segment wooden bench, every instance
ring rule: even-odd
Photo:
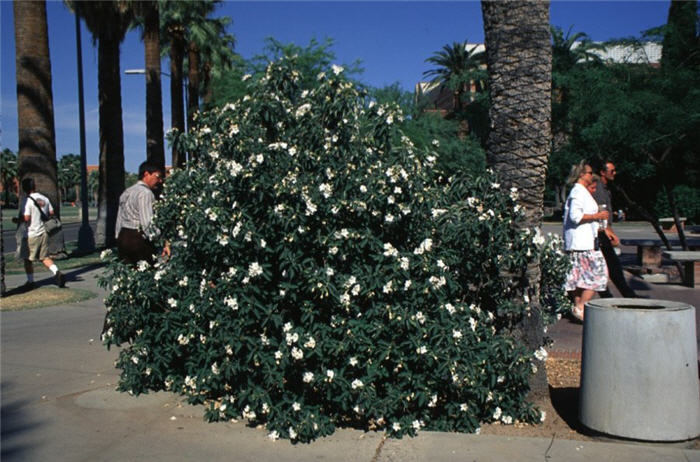
[[[683,264],[684,269],[683,280],[685,285],[692,288],[695,287],[695,282],[696,262],[700,261],[700,251],[694,251],[664,251],[663,256],[672,260]]]
[[[659,222],[663,230],[673,232],[677,232],[677,227],[676,229],[675,221],[673,217],[669,217],[665,218],[659,218]],[[686,228],[685,227],[686,217],[679,217],[680,224],[682,229]]]
[[[621,244],[627,246],[636,246],[638,262],[642,267],[661,267],[662,248],[663,242],[657,237],[655,238],[624,238],[620,239]],[[686,238],[686,242],[691,250],[695,250],[700,249],[700,238]],[[671,246],[678,248],[680,245],[680,240],[677,238],[669,238],[668,240]]]

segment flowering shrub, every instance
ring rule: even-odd
[[[437,152],[420,151],[394,130],[402,115],[393,107],[374,104],[343,77],[342,67],[332,67],[309,88],[302,88],[293,58],[272,63],[264,75],[248,81],[248,95],[238,102],[199,116],[198,127],[181,142],[199,161],[168,178],[162,200],[157,205],[155,223],[162,241],[171,242],[172,256],[151,266],[142,261],[134,269],[112,260],[102,282],[110,288],[105,345],[126,344],[119,354],[120,389],[134,393],[167,389],[185,395],[191,403],[206,403],[208,420],[243,418],[268,426],[271,438],[282,437],[304,442],[333,432],[336,424],[381,429],[396,437],[426,429],[473,432],[485,421],[539,421],[541,413],[525,401],[530,373],[540,362],[544,350],[529,351],[506,334],[509,327],[527,311],[527,303],[509,300],[519,290],[517,274],[542,253],[546,258],[544,304],[556,299],[564,277],[557,243],[549,244],[537,231],[518,229],[517,191],[503,191],[490,174],[475,179],[440,171],[436,166]]]

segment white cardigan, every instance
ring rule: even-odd
[[[598,205],[586,188],[577,182],[572,189],[567,199],[564,210],[563,230],[564,238],[565,250],[572,251],[590,250],[594,249],[594,240],[597,236],[599,225],[597,221],[581,223],[584,214],[590,215],[598,213]]]

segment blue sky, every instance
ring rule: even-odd
[[[447,44],[457,41],[483,42],[483,31],[480,2],[474,1],[426,2],[249,2],[227,1],[217,11],[216,16],[229,16],[233,21],[229,31],[237,37],[236,51],[247,59],[261,52],[266,37],[273,37],[282,42],[306,46],[312,38],[333,38],[337,63],[348,63],[360,59],[365,70],[360,79],[373,86],[382,86],[397,82],[410,91],[429,67],[424,60]],[[47,10],[52,67],[57,156],[79,152],[75,27],[74,18],[61,1],[47,1]],[[551,23],[566,30],[572,25],[574,32],[586,32],[595,40],[637,36],[644,30],[665,23],[670,1],[575,2],[554,0],[551,6]],[[138,31],[130,31],[122,45],[121,62],[122,84],[122,103],[125,143],[125,168],[133,173],[145,158],[145,79],[139,75],[124,75],[124,70],[144,68],[144,53]],[[0,64],[1,92],[0,147],[17,151],[17,125],[13,14],[11,1],[0,0],[1,36]],[[88,164],[98,164],[97,50],[93,47],[90,34],[82,25],[82,40],[85,96]],[[165,130],[170,126],[169,81],[163,76],[163,109]],[[169,152],[165,162],[171,163]],[[164,59],[163,69],[168,70]]]

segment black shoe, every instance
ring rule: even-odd
[[[55,281],[59,288],[64,288],[65,286],[65,277],[59,270],[55,275]]]
[[[36,284],[35,283],[31,281],[28,281],[23,285],[18,288],[23,292],[31,291],[32,290],[36,288]]]

